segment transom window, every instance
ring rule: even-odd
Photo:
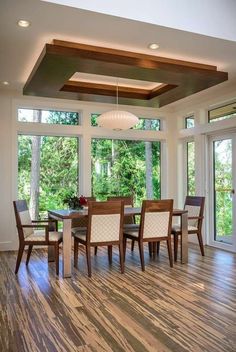
[[[208,120],[210,123],[213,122],[231,118],[236,117],[236,102],[223,106],[219,107],[215,109],[208,111]]]
[[[185,127],[186,129],[191,128],[193,128],[195,125],[195,120],[193,115],[190,116],[186,117],[185,118]]]
[[[53,110],[31,109],[25,108],[22,108],[18,109],[18,121],[23,122],[31,122],[42,123],[53,124],[74,125],[79,125],[80,123],[80,117],[78,112],[58,111]]]

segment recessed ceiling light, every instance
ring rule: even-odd
[[[9,82],[7,81],[2,81],[2,84],[5,85],[9,85]]]
[[[20,27],[24,27],[25,28],[30,26],[30,22],[26,20],[20,20],[19,19],[18,24]]]
[[[156,43],[150,43],[148,46],[149,49],[155,50],[159,48],[159,45]]]

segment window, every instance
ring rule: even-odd
[[[151,142],[123,140],[101,139],[92,139],[92,194],[99,200],[106,200],[108,196],[126,196],[132,194],[134,197],[134,202],[136,206],[141,205],[142,200],[146,198],[152,199],[154,198],[159,199],[161,195],[160,168],[160,152],[161,142]]]
[[[191,142],[187,142],[187,195],[195,195],[195,144],[192,140]]]
[[[191,128],[192,128],[196,125],[195,124],[194,116],[189,116],[185,118],[185,127],[186,129]]]
[[[22,108],[18,109],[18,121],[23,122],[31,122],[42,123],[53,124],[74,125],[79,125],[79,113],[77,112],[57,111],[51,110],[29,109]]]
[[[18,195],[19,199],[26,199],[29,205],[32,218],[37,219],[39,215],[43,217],[46,215],[48,209],[60,209],[65,207],[63,200],[68,197],[71,193],[76,194],[78,185],[78,137],[33,136],[25,135],[18,135]]]
[[[160,131],[161,128],[160,119],[153,119],[143,118],[139,118],[139,123],[133,127],[133,129],[142,130],[153,130]],[[97,118],[101,115],[97,113],[92,113],[91,116],[91,126],[98,126],[97,122]]]
[[[213,109],[208,112],[208,120],[210,123],[213,122],[222,120],[232,118],[236,116],[236,102],[229,104],[224,106]]]

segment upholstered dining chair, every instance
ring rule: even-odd
[[[25,246],[28,246],[28,250],[26,262],[26,265],[28,265],[33,247],[34,246],[40,245],[54,246],[55,250],[56,275],[60,274],[59,273],[59,245],[62,241],[62,232],[57,232],[57,221],[52,219],[42,220],[31,220],[29,211],[26,200],[16,200],[18,201],[13,201],[13,203],[19,239],[19,247],[16,264],[15,271],[17,275],[19,268],[24,250]]]
[[[143,272],[145,269],[143,244],[143,242],[154,243],[159,242],[164,240],[167,244],[170,266],[173,267],[173,263],[171,247],[171,227],[172,221],[173,203],[173,199],[167,199],[165,200],[144,200],[142,204],[140,227],[136,230],[128,230],[124,231],[124,254],[126,250],[126,244],[127,238],[138,242],[139,248],[140,257],[141,265]]]
[[[74,266],[77,267],[78,255],[78,247],[79,243],[85,245],[88,270],[88,276],[91,277],[91,256],[90,251],[91,247],[102,246],[108,246],[108,250],[109,264],[112,260],[112,245],[119,245],[121,273],[125,272],[124,271],[123,248],[123,227],[124,207],[124,203],[120,201],[95,202],[91,201],[88,208],[88,226],[86,232],[82,231],[77,231],[74,235]]]
[[[188,210],[188,233],[189,235],[193,234],[197,235],[201,253],[203,257],[204,255],[204,249],[202,235],[202,226],[204,210],[205,201],[205,197],[197,196],[187,196],[185,200],[184,210]],[[172,228],[172,233],[174,237],[174,260],[177,261],[178,251],[178,237],[182,235],[179,225],[174,225]]]
[[[135,221],[135,216],[133,215],[129,215],[131,216],[124,216],[124,230],[128,230],[133,229],[131,230],[136,230],[139,228],[139,224],[136,224]],[[134,204],[133,197],[132,195],[128,196],[117,196],[109,197],[108,200],[122,200],[124,203],[124,207],[133,207]],[[134,248],[134,245],[135,241],[133,240],[132,242],[131,249],[133,252]]]

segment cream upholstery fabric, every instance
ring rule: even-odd
[[[199,217],[200,213],[200,206],[194,206],[186,205],[184,209],[188,211],[188,217]],[[198,225],[198,221],[199,220],[195,219],[190,220],[192,219],[188,220],[188,225],[191,226],[196,227]]]
[[[45,231],[44,229],[42,230],[34,230],[32,234],[28,235],[25,239],[28,241],[45,241]],[[49,232],[49,241],[57,241],[62,238],[62,232],[58,232],[54,231],[55,232]]]
[[[143,238],[164,237],[168,235],[168,229],[170,212],[148,212],[146,213],[145,214],[144,225]]]
[[[19,214],[22,226],[23,225],[32,225],[32,223],[30,215],[29,210],[27,210],[25,211],[19,212]],[[23,228],[24,236],[24,237],[28,237],[30,235],[34,233],[33,228]]]
[[[139,231],[138,230],[136,231],[128,230],[126,231],[125,229],[124,233],[130,235],[134,237],[138,237],[139,235]]]
[[[178,232],[182,232],[181,231],[180,225],[175,225],[172,227],[172,231]],[[199,229],[196,227],[188,225],[188,231],[196,231]]]
[[[71,229],[72,235],[74,235],[78,232],[85,232],[86,234],[87,228],[88,227],[75,227]]]
[[[113,241],[117,241],[119,240],[120,218],[120,214],[109,214],[105,215],[92,215],[91,234],[91,242],[100,242]]]

